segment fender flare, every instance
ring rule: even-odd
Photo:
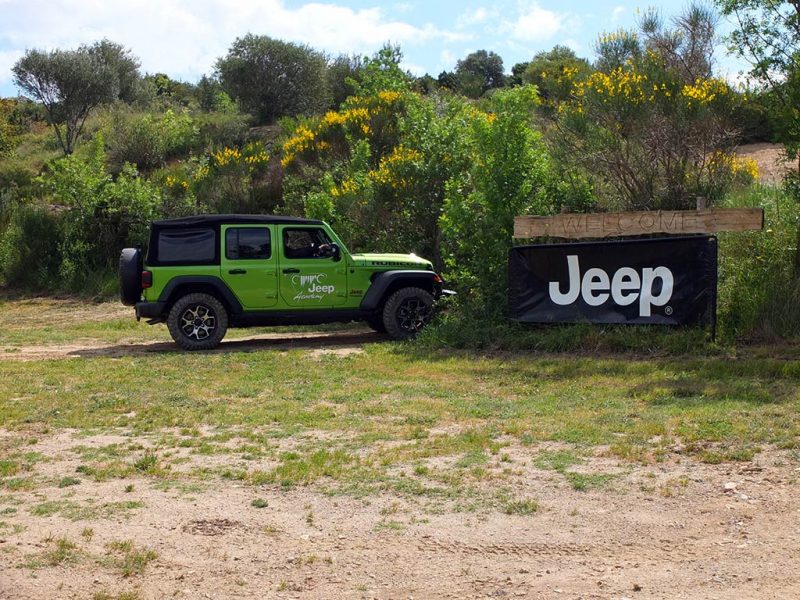
[[[434,271],[412,270],[398,270],[396,271],[388,271],[377,274],[374,278],[370,287],[364,296],[360,305],[361,309],[367,311],[373,311],[377,309],[391,285],[399,281],[424,281],[429,284],[436,297],[437,294],[437,279],[441,279]]]
[[[168,303],[176,289],[180,286],[198,284],[211,286],[220,296],[234,314],[243,312],[243,309],[239,301],[224,281],[215,276],[198,276],[185,275],[172,278],[164,288],[161,293],[158,300],[160,302]]]

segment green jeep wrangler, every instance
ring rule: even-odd
[[[122,250],[119,267],[121,302],[135,308],[137,319],[146,318],[150,324],[166,322],[172,338],[185,350],[211,349],[218,345],[229,327],[314,324],[360,320],[398,340],[412,337],[431,319],[433,303],[443,294],[441,277],[434,272],[431,262],[410,254],[350,254],[330,226],[321,221],[292,217],[245,215],[209,215],[152,222],[146,259],[139,247]]]

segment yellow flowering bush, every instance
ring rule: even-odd
[[[339,111],[330,111],[310,122],[298,125],[287,139],[283,142],[281,163],[284,168],[288,168],[300,157],[313,159],[315,154],[339,147],[349,139],[370,139],[376,135],[380,135],[386,130],[387,126],[402,108],[405,94],[395,91],[382,91],[372,96],[354,96],[348,99]]]
[[[713,202],[732,184],[742,180],[741,176],[733,177],[733,168],[729,165],[723,171],[713,169],[712,153],[730,144],[732,129],[725,122],[734,98],[725,81],[715,78],[695,78],[688,82],[653,50],[633,52],[623,62],[610,62],[607,70],[598,70],[574,82],[571,97],[559,105],[556,112],[558,124],[553,137],[554,144],[564,161],[589,174],[600,187],[609,208],[634,209],[672,209],[694,207],[696,196],[701,195]],[[600,44],[615,48],[636,42],[636,38],[622,38],[619,33],[601,38]]]

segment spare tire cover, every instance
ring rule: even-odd
[[[132,306],[141,300],[141,275],[142,267],[140,250],[136,248],[126,248],[121,251],[119,266],[120,300],[124,305]]]

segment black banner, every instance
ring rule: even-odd
[[[521,322],[538,323],[581,322],[683,325],[688,324],[706,324],[715,322],[717,277],[717,239],[711,235],[654,239],[532,245],[512,248],[509,255],[509,305],[511,318]]]

